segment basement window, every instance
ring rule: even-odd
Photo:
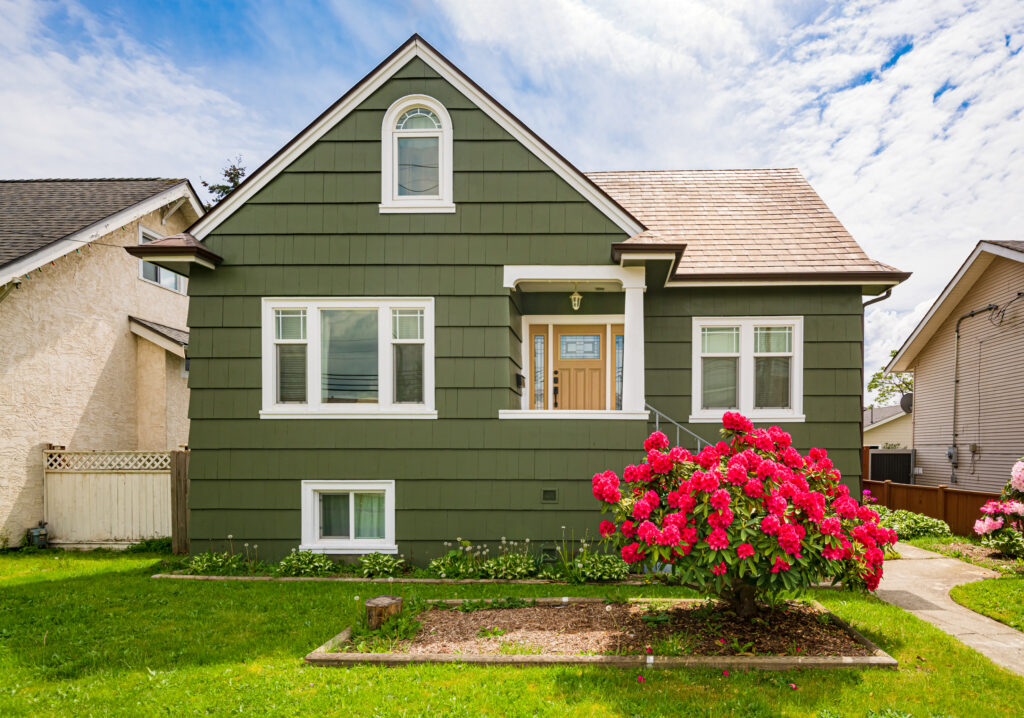
[[[394,535],[395,491],[394,481],[327,481],[303,481],[301,490],[302,538],[300,549],[324,553],[350,554],[379,553],[397,553]]]

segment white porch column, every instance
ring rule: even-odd
[[[644,287],[641,282],[640,286],[625,286],[624,313],[623,395],[623,411],[645,411],[645,389],[644,314],[643,307]]]

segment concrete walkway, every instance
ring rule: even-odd
[[[900,607],[932,624],[988,657],[994,662],[1016,673],[1024,675],[1024,633],[968,609],[954,602],[948,592],[955,586],[975,581],[999,576],[998,572],[973,565],[904,543],[897,543],[895,548],[903,558],[885,562],[883,579],[876,595],[884,601]]]

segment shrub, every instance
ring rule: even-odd
[[[620,548],[622,558],[629,564],[672,564],[679,581],[697,590],[724,598],[740,616],[749,617],[757,611],[757,599],[776,602],[784,591],[799,591],[828,578],[851,589],[874,590],[881,580],[885,545],[896,543],[896,532],[878,525],[878,514],[852,497],[823,449],[812,449],[806,458],[793,447],[790,435],[777,427],[755,430],[751,421],[736,413],[725,413],[721,441],[695,455],[679,447],[670,448],[666,435],[656,431],[645,442],[646,455],[642,463],[624,468],[624,484],[612,470],[593,476],[593,494],[615,520],[601,522],[599,535],[612,539]]]
[[[430,561],[427,568],[428,573],[436,577],[454,579],[477,578],[482,575],[483,562],[487,560],[488,548],[482,545],[474,545],[469,541],[458,537],[454,543],[446,541],[443,546],[450,549],[443,555]]]
[[[1008,556],[1015,557],[1024,557],[1024,456],[1011,468],[1011,475],[998,500],[990,501],[981,507],[982,517],[975,522],[974,530],[982,539],[982,544],[995,549]]]
[[[247,572],[247,567],[242,557],[228,552],[215,552],[211,550],[194,556],[187,560],[184,569],[186,573],[200,575],[233,575]]]
[[[630,573],[630,566],[620,556],[616,555],[597,553],[589,553],[579,559],[577,563],[578,574],[581,581],[614,581],[627,579]]]
[[[950,526],[946,522],[922,514],[904,510],[892,510],[882,506],[873,506],[874,510],[880,515],[879,524],[884,527],[896,531],[900,539],[904,541],[925,536],[952,536]]]
[[[372,553],[359,557],[359,563],[362,576],[370,578],[391,577],[397,576],[403,572],[405,568],[405,563],[403,558],[388,554],[376,553]]]
[[[147,553],[168,554],[172,554],[172,541],[170,537],[145,539],[142,541],[128,545],[125,549],[125,553]]]
[[[275,569],[275,574],[279,576],[298,577],[319,577],[328,576],[335,573],[335,564],[328,556],[310,551],[299,551],[293,549],[290,553],[281,560]]]

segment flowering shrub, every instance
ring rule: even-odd
[[[1015,463],[1011,471],[1011,476],[998,500],[989,501],[981,507],[982,517],[975,522],[974,530],[982,539],[982,544],[995,549],[1006,555],[1016,557],[1024,556],[1024,457]]]
[[[896,532],[879,525],[877,512],[853,499],[824,450],[812,449],[806,458],[791,446],[791,436],[779,428],[755,429],[749,419],[730,411],[723,417],[722,440],[695,455],[679,447],[670,447],[666,435],[657,431],[644,442],[645,460],[624,469],[622,482],[612,470],[593,476],[593,494],[614,519],[600,524],[598,533],[616,542],[626,563],[671,564],[684,584],[729,600],[740,615],[749,616],[756,611],[756,598],[804,588],[827,578],[848,588],[875,590],[881,580],[885,546],[896,542]]]

